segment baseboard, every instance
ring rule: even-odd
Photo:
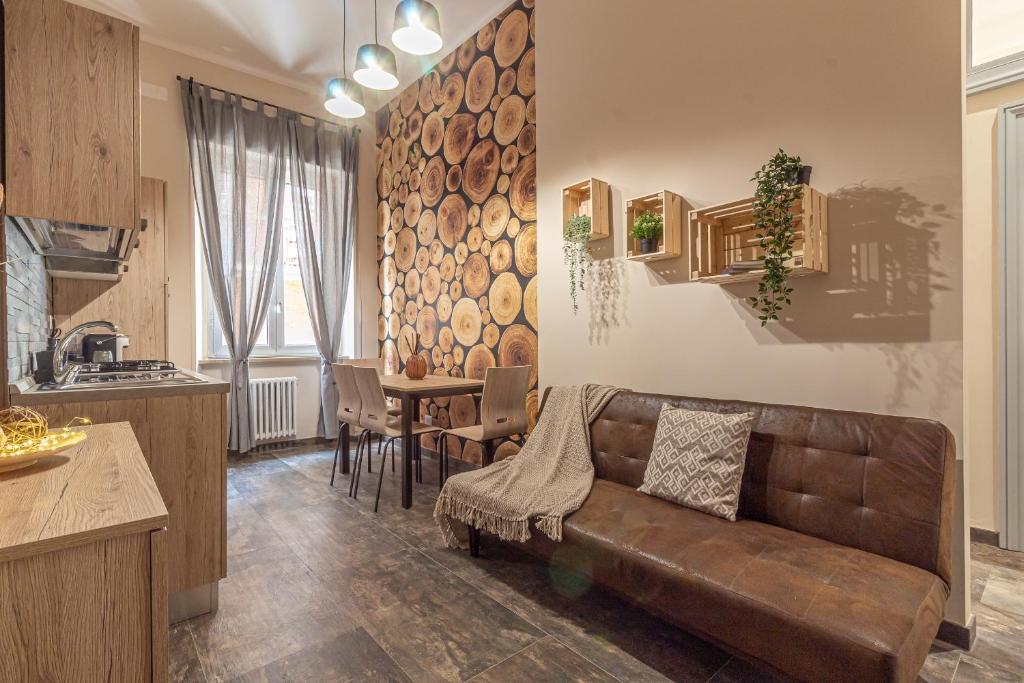
[[[973,646],[976,635],[976,620],[974,615],[972,614],[967,626],[965,626],[946,620],[941,623],[937,634],[936,639],[960,649],[969,651]]]
[[[970,538],[971,542],[981,543],[997,547],[999,547],[999,532],[974,527],[970,527]]]

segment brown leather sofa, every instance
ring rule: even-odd
[[[577,551],[553,555],[558,546],[536,531],[526,548],[547,557],[574,558],[572,568],[690,631],[788,675],[808,681],[914,681],[940,625],[951,579],[951,539],[955,478],[954,436],[941,424],[928,420],[798,407],[623,392],[611,401],[591,426],[595,483],[582,508],[564,520],[564,543]],[[731,522],[639,493],[662,404],[690,409],[755,415],[742,488],[739,520]]]

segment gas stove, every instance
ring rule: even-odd
[[[157,372],[176,371],[176,366],[169,361],[149,360],[127,360],[123,361],[84,363],[80,364],[80,375],[102,375],[126,373]]]
[[[47,390],[67,390],[113,386],[152,386],[156,385],[201,383],[203,381],[181,371],[172,362],[156,360],[127,360],[123,361],[75,364],[70,383],[60,385],[53,383],[44,384],[40,387]]]

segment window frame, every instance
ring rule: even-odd
[[[968,0],[966,11],[966,94],[971,95],[1007,85],[1024,79],[1024,50],[1010,55],[975,66],[973,56],[973,35],[974,31],[973,16],[973,0]]]
[[[284,273],[285,268],[284,249],[285,232],[282,228],[280,236],[282,242],[271,294],[271,301],[265,322],[268,334],[268,344],[256,344],[250,357],[270,358],[291,357],[319,358],[319,351],[315,343],[311,344],[286,344],[285,337]],[[229,357],[226,343],[222,343],[223,337],[213,300],[208,273],[204,267],[202,271],[203,301],[203,340],[202,347],[206,358],[213,360],[225,359]],[[291,184],[286,182],[286,190],[290,202]],[[198,217],[194,215],[193,220],[197,230],[199,229]],[[291,216],[287,216],[284,220],[291,220]]]

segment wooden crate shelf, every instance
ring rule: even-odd
[[[692,208],[681,196],[666,190],[656,193],[627,200],[625,207],[625,222],[624,229],[626,244],[626,259],[635,261],[646,262],[678,257],[682,254],[683,224],[686,213]],[[636,217],[647,210],[663,215],[664,229],[655,252],[645,254],[640,251],[640,241],[633,238],[630,234]]]
[[[592,222],[590,240],[606,238],[611,235],[611,220],[610,187],[606,182],[593,178],[588,178],[563,189],[563,231],[572,215],[585,215],[590,217]]]
[[[756,235],[752,209],[754,198],[740,200],[689,211],[688,236],[690,251],[691,281],[713,284],[728,284],[759,281],[763,274],[763,270],[730,275],[722,273],[732,262],[754,260],[764,256]],[[795,210],[794,226],[796,234],[794,242],[793,258],[787,263],[792,270],[791,277],[828,272],[828,227],[827,196],[809,186],[804,186],[803,196]]]

